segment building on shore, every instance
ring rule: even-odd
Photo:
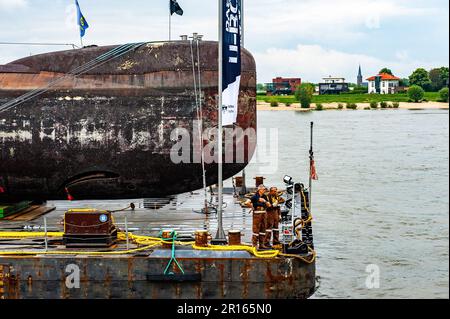
[[[319,83],[319,93],[320,95],[331,94],[338,94],[345,93],[349,92],[349,85],[345,80],[345,78],[339,77],[334,77],[331,76],[323,78],[323,82]]]
[[[300,86],[302,82],[301,78],[287,78],[277,77],[272,80],[272,83],[267,83],[266,86],[267,91],[267,95],[290,95],[295,93],[296,89]]]
[[[358,87],[363,86],[363,78],[362,74],[361,65],[359,65],[359,68],[357,78],[357,85]]]
[[[380,74],[370,77],[367,80],[369,81],[368,94],[394,94],[399,90],[400,86],[400,81],[401,79],[393,75],[386,73],[380,73]]]

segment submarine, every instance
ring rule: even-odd
[[[199,120],[204,130],[218,128],[218,43],[213,41],[192,41],[183,39],[178,41],[141,43],[133,46],[93,46],[30,56],[0,66],[0,202],[10,202],[22,200],[64,200],[69,196],[75,200],[94,199],[125,199],[161,197],[193,191],[218,183],[217,164],[191,161],[175,163],[172,158],[177,137],[173,130],[182,128],[191,133],[196,132]],[[254,58],[249,51],[241,49],[242,68],[237,120],[235,128],[256,130],[256,67]],[[226,148],[223,155],[234,160],[223,163],[223,179],[233,177],[245,168],[255,152],[256,142],[244,135],[233,137],[234,147]],[[200,134],[203,146],[212,141],[204,134]],[[237,147],[244,153],[243,160],[236,160]],[[199,150],[193,146],[189,151],[192,159]],[[194,136],[190,142],[195,145]]]

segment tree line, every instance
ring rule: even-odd
[[[434,68],[428,71],[423,68],[419,68],[414,71],[408,78],[404,78],[400,80],[400,86],[411,86],[415,85],[419,86],[424,90],[428,92],[438,92],[443,88],[448,87],[449,81],[449,67],[441,67],[439,68]],[[385,73],[393,75],[392,69],[386,68],[382,68],[379,73]]]

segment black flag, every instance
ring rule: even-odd
[[[183,10],[180,6],[176,0],[170,0],[170,12],[172,16],[175,13],[181,16],[184,14]]]
[[[242,0],[221,0],[222,10],[223,14],[222,18],[223,22],[222,35],[223,60],[222,101],[222,122],[224,126],[232,125],[237,122],[241,75],[241,45],[242,23],[242,18],[241,14],[242,8]]]

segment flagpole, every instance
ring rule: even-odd
[[[223,228],[223,139],[222,114],[222,107],[223,101],[222,97],[223,79],[223,3],[222,5],[223,0],[219,0],[219,33],[218,50],[219,54],[218,59],[218,70],[219,68],[218,81],[218,132],[217,136],[218,148],[218,203],[218,227],[216,236],[215,241],[217,243],[222,243],[226,242],[225,234]]]
[[[244,28],[245,24],[244,17],[244,0],[241,0],[241,44],[244,49],[244,39],[245,35]]]
[[[172,14],[171,9],[171,1],[169,1],[169,43],[171,40],[171,18]]]
[[[310,133],[310,152],[309,150],[310,156],[310,164],[309,183],[309,190],[308,194],[309,210],[311,211],[312,204],[311,200],[312,196],[312,176],[313,170],[312,172],[313,157],[314,153],[313,152],[313,136],[314,126],[314,122],[311,122]]]
[[[244,19],[244,0],[241,0],[241,45],[243,49],[244,47],[244,24],[245,26]],[[244,168],[242,172],[242,186],[241,193],[245,194],[247,193],[246,180],[246,169]]]
[[[81,49],[84,47],[82,37],[81,35],[80,37]]]

